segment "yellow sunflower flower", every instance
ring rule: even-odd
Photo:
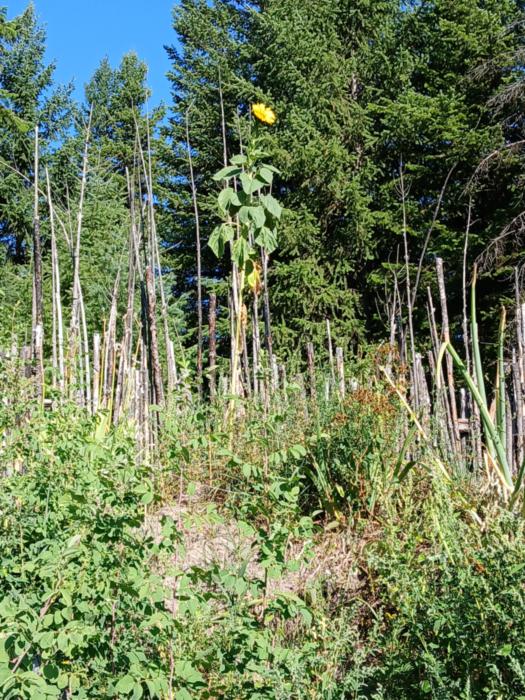
[[[273,125],[276,120],[276,115],[274,111],[263,103],[257,103],[252,105],[252,112],[255,117],[261,122],[269,125]]]

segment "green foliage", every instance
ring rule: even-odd
[[[169,675],[167,657],[176,641],[176,623],[163,604],[169,593],[155,569],[173,552],[177,534],[172,521],[163,519],[161,539],[154,539],[144,526],[146,508],[155,498],[150,470],[135,465],[133,437],[124,433],[104,437],[103,416],[98,424],[66,409],[44,420],[36,416],[24,437],[13,433],[2,455],[3,486],[0,509],[2,514],[1,545],[4,554],[0,579],[1,599],[0,622],[2,695],[6,698],[59,697],[66,688],[71,697],[143,697],[162,697],[167,690]],[[193,687],[180,676],[181,687]]]
[[[184,559],[184,544],[173,516],[162,515],[160,494],[171,477],[207,443],[200,438],[190,442],[191,452],[179,442],[172,445],[170,466],[163,474],[137,463],[133,433],[129,426],[110,430],[105,414],[91,420],[77,408],[69,405],[46,414],[36,412],[19,374],[6,364],[2,368],[2,382],[11,397],[11,405],[0,410],[0,428],[7,437],[0,454],[3,487],[0,499],[0,541],[4,556],[0,573],[0,683],[3,698],[59,698],[65,690],[72,698],[161,698],[218,697],[299,699],[317,675],[320,660],[312,610],[295,591],[279,586],[307,559],[313,536],[312,521],[301,513],[301,480],[297,465],[305,449],[293,445],[270,456],[271,472],[222,449],[230,470],[239,472],[245,494],[235,506],[233,518],[210,504],[205,515],[192,515],[192,529],[205,522],[216,528],[236,526],[248,546],[246,560],[184,567],[177,563]],[[292,558],[288,551],[292,542],[302,542],[302,553]],[[304,630],[305,640],[291,637],[289,629]],[[205,414],[195,416],[195,429],[201,429]],[[215,443],[228,438],[219,432],[212,437]]]
[[[178,176],[175,197],[179,206],[170,231],[186,261],[192,247],[191,205],[185,159],[182,152],[184,118],[188,111],[204,238],[209,238],[216,224],[208,181],[224,161],[219,91],[224,98],[226,154],[238,151],[237,122],[251,101],[266,101],[276,107],[278,122],[266,136],[265,148],[281,171],[275,183],[285,210],[280,231],[280,245],[270,271],[272,311],[279,349],[292,353],[303,336],[323,344],[325,318],[330,318],[337,343],[344,346],[379,328],[386,320],[374,300],[389,290],[394,270],[401,279],[404,273],[398,250],[402,240],[402,214],[398,180],[401,163],[405,172],[410,260],[415,264],[421,259],[420,294],[433,280],[432,262],[436,253],[446,258],[451,272],[448,286],[452,309],[461,292],[461,264],[469,198],[472,208],[468,255],[472,260],[523,210],[521,189],[514,186],[519,172],[518,149],[508,148],[522,139],[519,100],[520,89],[521,4],[515,0],[496,2],[426,0],[420,3],[318,0],[301,4],[292,0],[249,3],[186,1],[177,7],[173,22],[182,46],[170,52],[175,99],[169,134],[179,157],[168,161]],[[224,276],[228,271],[204,257],[205,276]],[[505,255],[521,256],[510,235],[506,237]],[[484,298],[488,307],[499,292],[492,283]]]
[[[17,29],[15,37],[7,43],[1,57],[0,88],[10,93],[9,106],[15,116],[26,123],[28,128],[21,131],[4,124],[0,130],[0,231],[1,241],[9,257],[18,263],[26,262],[32,225],[33,210],[31,184],[33,176],[34,142],[34,127],[39,126],[42,163],[48,163],[53,149],[64,137],[71,124],[73,106],[71,100],[71,87],[53,87],[54,64],[45,64],[45,31],[38,25],[34,8],[32,4],[17,20]]]
[[[232,242],[232,262],[240,270],[247,273],[248,282],[252,288],[259,286],[256,277],[257,248],[269,255],[277,248],[277,226],[282,214],[282,207],[274,196],[270,192],[274,176],[279,172],[275,167],[260,161],[266,154],[260,149],[257,137],[253,137],[250,141],[246,154],[232,157],[231,161],[232,165],[224,167],[214,176],[214,180],[226,183],[218,197],[218,205],[221,216],[225,218],[225,223],[215,228],[210,237],[208,244],[218,258],[222,257],[226,243]],[[234,179],[240,183],[240,189],[234,189],[229,183]],[[239,223],[239,236],[235,234],[235,222]]]
[[[370,637],[372,655],[364,697],[385,698],[476,698],[521,697],[525,692],[523,631],[525,627],[523,600],[524,566],[521,552],[523,532],[521,524],[511,517],[504,516],[495,521],[483,535],[450,507],[450,495],[437,489],[418,515],[411,505],[402,513],[403,531],[392,521],[380,542],[371,547],[368,557],[372,584],[381,601],[375,611],[376,622]]]

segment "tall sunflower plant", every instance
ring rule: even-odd
[[[278,169],[264,161],[267,156],[261,146],[264,135],[261,130],[274,125],[276,121],[275,111],[261,103],[252,105],[251,111],[255,121],[245,149],[230,159],[230,164],[215,174],[213,179],[224,184],[218,198],[218,207],[222,222],[212,232],[208,244],[218,258],[222,258],[227,248],[230,252],[233,272],[237,280],[236,289],[237,301],[236,308],[242,311],[237,314],[234,365],[232,369],[232,394],[236,393],[237,358],[240,351],[240,341],[244,290],[248,287],[257,295],[261,287],[261,258],[272,254],[278,246],[278,224],[282,214],[282,207],[272,193],[273,176],[279,173]]]
[[[282,207],[271,192],[274,175],[279,173],[278,169],[263,161],[267,154],[261,149],[262,134],[257,127],[251,131],[248,144],[244,152],[233,156],[230,160],[230,164],[215,174],[213,180],[222,182],[224,186],[218,197],[218,207],[223,223],[214,229],[209,240],[209,245],[218,258],[222,258],[227,244],[232,242],[231,251],[232,262],[237,266],[240,273],[245,272],[245,281],[252,286],[257,282],[258,257],[261,251],[271,254],[277,247],[277,224],[281,217]],[[261,103],[252,105],[252,112],[258,124],[272,126],[277,119],[273,110]]]

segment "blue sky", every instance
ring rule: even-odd
[[[175,37],[171,21],[171,12],[176,0],[77,0],[33,0],[40,21],[47,28],[47,59],[56,61],[56,80],[61,83],[74,81],[77,97],[82,97],[84,85],[89,79],[103,57],[107,55],[113,67],[117,65],[124,54],[132,49],[149,65],[149,85],[153,92],[150,104],[155,105],[161,101],[170,102],[169,84],[165,76],[170,65],[163,46],[174,43]],[[19,14],[28,6],[28,0],[0,0],[0,6],[6,6],[9,18]]]

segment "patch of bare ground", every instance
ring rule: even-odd
[[[180,545],[173,563],[180,574],[195,569],[205,570],[215,566],[224,569],[241,572],[248,580],[264,579],[264,569],[260,562],[257,544],[254,537],[247,536],[243,527],[230,515],[220,510],[216,503],[206,500],[204,492],[182,499],[178,502],[164,507],[149,519],[148,526],[154,534],[160,534],[160,521],[163,515],[172,518],[178,525],[180,536]],[[311,543],[289,542],[286,554],[286,562],[298,562],[297,568],[284,572],[280,579],[268,582],[268,596],[290,593],[308,599],[317,592],[322,594],[329,604],[339,605],[357,596],[365,585],[363,573],[359,566],[363,546],[375,537],[375,533],[369,533],[366,538],[356,538],[351,528],[343,527],[337,530],[318,532]],[[177,579],[171,577],[168,581],[176,597]]]

